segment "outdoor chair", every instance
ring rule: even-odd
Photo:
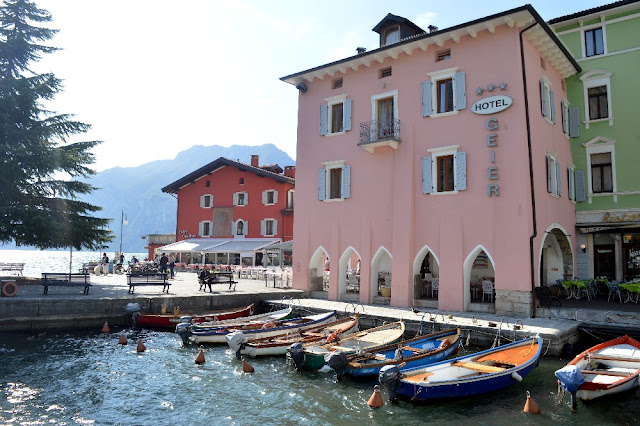
[[[612,295],[614,299],[615,301],[615,298],[616,294],[619,298],[620,303],[622,303],[622,292],[618,282],[616,281],[612,281],[607,283],[608,289],[609,291],[607,300],[610,301]]]
[[[431,296],[434,297],[434,293],[437,294],[439,290],[439,278],[432,278],[431,281]]]
[[[484,280],[482,281],[482,285],[483,293],[482,300],[484,303],[485,297],[486,296],[484,295],[489,296],[490,303],[493,303],[494,291],[494,284],[492,281],[488,280]]]

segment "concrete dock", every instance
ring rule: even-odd
[[[604,328],[620,334],[628,332],[630,327],[640,331],[640,314],[635,304],[609,304],[603,309],[588,309],[583,306],[569,307],[537,308],[537,318],[506,318],[487,313],[447,312],[424,308],[416,309],[332,301],[308,297],[309,293],[294,289],[267,287],[264,281],[240,279],[234,291],[221,284],[214,285],[214,293],[200,291],[196,273],[180,272],[171,282],[169,293],[162,293],[162,286],[149,286],[137,287],[134,294],[129,294],[125,275],[91,276],[91,288],[88,295],[83,295],[81,287],[51,287],[45,296],[38,280],[30,280],[28,284],[20,283],[17,296],[0,298],[0,331],[38,332],[46,330],[101,328],[105,321],[115,327],[129,327],[132,323],[132,314],[126,311],[127,304],[137,303],[144,313],[159,313],[163,304],[169,313],[178,307],[181,313],[206,311],[241,306],[252,303],[263,304],[264,309],[291,304],[303,314],[335,310],[344,315],[356,312],[361,316],[361,327],[366,328],[401,319],[405,320],[409,337],[421,330],[425,333],[455,327],[461,327],[465,344],[488,346],[539,334],[544,339],[546,356],[559,356],[579,340],[579,328],[589,327]]]

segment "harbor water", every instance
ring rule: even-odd
[[[242,373],[242,365],[225,345],[204,347],[206,362],[202,365],[195,365],[198,347],[183,347],[177,334],[126,329],[103,334],[96,330],[79,332],[30,334],[2,333],[0,340],[0,424],[186,425],[328,425],[410,425],[427,424],[450,425],[471,424],[480,425],[513,424],[614,425],[639,424],[640,414],[637,390],[584,405],[580,403],[577,413],[570,413],[567,398],[558,406],[554,371],[565,364],[566,360],[545,357],[524,381],[506,390],[473,398],[419,405],[406,401],[373,410],[366,405],[376,381],[345,378],[339,383],[331,373],[296,372],[281,356],[250,360],[256,371],[252,374]],[[543,411],[538,415],[523,412],[527,390]],[[135,343],[142,338],[148,350],[137,354]],[[121,332],[125,334],[129,342],[125,347],[117,344]]]

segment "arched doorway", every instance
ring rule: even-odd
[[[310,291],[317,291],[328,292],[329,288],[330,264],[328,253],[322,246],[319,246],[311,257],[309,265],[310,277]]]
[[[340,258],[338,269],[338,278],[339,300],[352,301],[359,301],[359,283],[354,277],[357,260],[361,258],[360,254],[352,247],[350,245],[344,252]]]
[[[439,259],[428,245],[424,245],[415,257],[413,266],[414,288],[414,306],[438,308],[439,284]]]
[[[375,297],[379,296],[389,298],[391,294],[391,287],[392,257],[389,251],[384,246],[379,248],[375,255],[373,257],[371,263],[370,287],[371,303]]]
[[[495,263],[488,250],[481,245],[479,245],[472,250],[465,260],[463,267],[464,281],[464,303],[465,311],[495,312]]]
[[[554,286],[560,281],[573,278],[573,252],[571,243],[565,230],[559,224],[553,224],[547,230],[541,247],[539,269],[539,286]]]

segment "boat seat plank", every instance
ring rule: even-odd
[[[459,361],[452,364],[453,366],[460,367],[468,369],[485,373],[491,373],[500,372],[506,370],[506,368],[487,365],[482,364],[474,362],[467,362]]]
[[[409,346],[404,346],[399,349],[403,350],[410,351],[418,353],[420,352],[424,352],[425,350],[421,348],[417,348]]]
[[[614,376],[627,377],[631,375],[630,373],[612,371],[602,370],[581,370],[582,375],[603,375]]]
[[[430,376],[434,374],[433,372],[427,372],[429,373],[424,373],[418,374],[411,376],[403,377],[403,380],[408,382],[417,383],[422,382],[426,382]]]
[[[633,358],[620,356],[610,355],[589,354],[590,359],[604,360],[619,361],[640,363],[640,358]]]

